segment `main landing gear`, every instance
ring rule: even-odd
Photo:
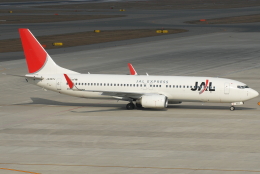
[[[126,106],[127,111],[128,110],[132,110],[136,108],[135,107],[134,103],[130,102],[132,103],[128,103]]]
[[[232,105],[230,108],[231,111],[234,111],[235,109],[234,105],[233,107]]]

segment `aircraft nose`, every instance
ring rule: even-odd
[[[252,93],[253,98],[257,97],[259,94],[257,91],[253,90]]]

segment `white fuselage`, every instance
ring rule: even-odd
[[[168,98],[169,104],[179,102],[210,102],[221,103],[240,102],[248,100],[257,96],[258,94],[256,91],[250,88],[238,88],[238,86],[246,86],[245,84],[238,81],[223,78],[201,77],[175,76],[154,76],[132,75],[109,75],[99,74],[101,75],[93,74],[68,74],[72,81],[79,90],[74,90],[70,89],[63,74],[44,74],[43,80],[37,80],[27,79],[28,81],[46,89],[73,96],[86,98],[107,99],[114,99],[129,100],[122,97],[110,96],[102,95],[102,92],[87,92],[90,91],[109,91],[141,93],[149,94],[151,93],[164,95]],[[206,90],[203,86],[207,86]]]

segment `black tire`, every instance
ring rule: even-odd
[[[126,105],[126,109],[128,110],[132,110],[136,107],[135,106],[133,103],[129,103]]]
[[[230,108],[231,111],[234,111],[235,109],[234,105],[233,107],[232,105]]]
[[[141,104],[136,104],[136,108],[140,109],[143,108]]]

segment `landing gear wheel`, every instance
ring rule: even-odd
[[[231,111],[234,111],[235,109],[234,105],[233,107],[232,105],[230,108]]]
[[[126,106],[126,109],[131,110],[133,110],[135,107],[136,106],[132,103],[128,103]]]
[[[143,108],[141,104],[136,104],[136,108],[139,109]]]

